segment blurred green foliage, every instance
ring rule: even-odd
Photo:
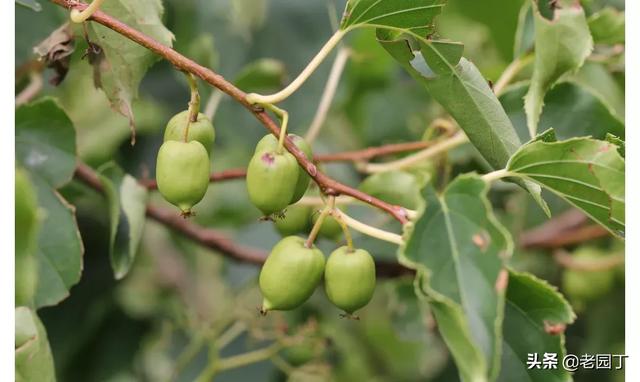
[[[222,358],[265,347],[271,342],[303,338],[314,341],[279,351],[275,362],[264,361],[218,374],[219,381],[369,381],[457,381],[458,375],[427,305],[415,298],[411,279],[380,280],[372,303],[361,311],[361,321],[341,320],[320,289],[304,307],[290,313],[273,313],[264,319],[258,316],[260,297],[256,287],[257,266],[235,263],[200,247],[151,221],[146,224],[142,245],[129,274],[119,282],[114,281],[109,261],[109,212],[104,198],[75,180],[62,189],[62,195],[74,205],[85,250],[82,279],[61,304],[38,311],[48,333],[59,381],[193,381],[208,362],[207,351],[214,337],[229,335],[230,341],[221,351]],[[277,85],[258,77],[248,84],[243,69],[260,59],[270,58],[278,75],[293,79],[331,34],[345,1],[229,0],[166,0],[164,23],[175,36],[174,47],[231,80],[240,77],[242,86],[270,87]],[[156,63],[145,76],[133,108],[137,123],[138,143],[130,147],[128,120],[111,109],[105,95],[94,88],[90,64],[82,57],[87,45],[79,34],[67,77],[58,88],[46,83],[43,93],[56,96],[76,127],[79,158],[96,168],[112,159],[137,178],[153,178],[156,155],[167,119],[186,108],[190,92],[183,76],[164,60]],[[410,78],[376,42],[372,30],[361,30],[348,37],[346,42],[353,50],[324,128],[313,149],[318,154],[421,139],[433,119],[444,114],[420,84]],[[609,131],[623,137],[624,69],[617,61],[591,64],[547,94],[542,123],[556,128],[564,137],[586,134],[602,137]],[[465,43],[465,57],[474,62],[487,79],[495,81],[513,59],[518,19],[524,0],[450,0],[437,22],[438,35]],[[567,351],[572,354],[622,352],[624,341],[624,270],[616,270],[603,293],[582,300],[576,323],[567,329]],[[261,213],[250,204],[242,180],[211,184],[194,220],[201,225],[223,229],[243,244],[268,249],[280,239],[272,223],[257,221]],[[246,166],[257,141],[264,135],[264,128],[240,106],[223,96],[214,119],[217,134],[212,163],[213,171]],[[31,49],[68,18],[64,10],[43,0],[40,12],[16,6],[16,66],[33,58]],[[499,219],[515,236],[547,220],[523,191],[507,186],[489,193]],[[303,134],[313,117],[331,66],[328,59],[295,95],[281,104],[291,113],[290,132]],[[553,261],[550,251],[517,248],[510,262],[515,269],[534,273],[564,290],[568,273]],[[487,167],[473,148],[463,147],[428,166],[440,180],[467,171],[485,172]],[[517,130],[526,136],[522,100],[527,83],[513,85],[500,99]],[[354,233],[354,241],[380,259],[395,259],[396,246]],[[349,164],[327,164],[321,168],[354,188],[366,179]],[[353,205],[348,214],[378,226],[397,230],[397,224],[372,209]],[[575,375],[575,381],[618,381],[618,374],[583,370]],[[621,252],[620,244],[601,238],[588,248],[605,256]],[[584,0],[588,16],[608,5],[623,10],[624,1]],[[555,215],[567,209],[567,205],[553,196],[545,196]],[[323,238],[318,245],[328,254],[336,244]],[[200,84],[203,106],[208,100],[212,89]],[[168,206],[158,195],[151,196],[152,202]],[[525,70],[517,80],[526,80],[530,74]]]

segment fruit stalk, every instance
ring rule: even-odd
[[[187,125],[185,129],[184,140],[186,143],[188,140],[188,134],[191,121],[192,123],[197,121],[200,108],[200,98],[197,85],[197,81],[194,75],[188,72],[185,72],[190,89],[191,96],[188,106],[188,111],[189,115]]]
[[[312,229],[305,243],[306,248],[311,248],[316,238],[325,219],[331,212],[334,208],[335,204],[335,197],[331,195],[330,201],[321,212]]]
[[[331,51],[340,41],[347,31],[344,30],[337,30],[331,37],[309,63],[305,68],[287,87],[276,93],[269,95],[262,95],[255,93],[246,94],[246,101],[251,104],[273,104],[278,103],[289,97],[292,94],[304,83],[317,68]]]

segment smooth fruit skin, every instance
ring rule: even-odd
[[[184,214],[189,214],[193,206],[203,198],[207,190],[209,182],[210,162],[205,147],[198,141],[185,142],[175,141],[166,141],[161,146],[157,156],[156,177],[158,189],[166,200],[180,208]]]
[[[311,179],[308,173],[302,169],[298,167],[299,171],[299,176],[296,184],[296,188],[289,204],[293,204],[300,200],[305,193],[309,185]],[[256,152],[267,151],[276,151],[278,144],[278,140],[273,134],[267,134],[258,143],[255,150]],[[288,138],[292,140],[295,145],[304,153],[308,160],[312,160],[313,156],[311,148],[307,142],[301,137],[295,134],[288,134]]]
[[[362,182],[359,187],[360,190],[389,203],[399,205],[411,209],[417,209],[420,197],[420,190],[421,186],[415,176],[409,173],[401,171],[389,171],[371,175]]]
[[[277,230],[283,237],[305,232],[309,230],[311,213],[312,209],[308,206],[297,205],[293,205],[286,208],[284,212],[284,217],[275,219],[275,226]]]
[[[246,180],[249,197],[252,203],[266,215],[270,215],[283,210],[288,206],[295,189],[298,173],[297,163],[294,157],[287,152],[279,154],[274,151],[262,151],[254,154],[248,166]]]
[[[265,314],[269,310],[289,310],[297,307],[307,300],[313,293],[316,287],[322,278],[325,262],[322,252],[314,246],[307,248],[303,238],[295,236],[288,236],[276,244],[262,267],[259,278],[259,285],[264,298],[262,310]]]
[[[202,113],[198,113],[197,121],[189,123],[189,128],[187,141],[195,140],[201,143],[207,151],[208,155],[211,155],[212,146],[215,140],[215,130],[210,120]],[[173,116],[167,124],[164,135],[164,141],[184,141],[184,133],[187,125],[189,114],[188,109]]]
[[[327,239],[337,241],[340,239],[342,232],[342,228],[338,221],[332,216],[329,215],[324,218],[323,223],[319,231],[319,235]],[[316,211],[316,212],[312,214],[312,223],[315,224],[317,220],[320,215],[320,211]]]
[[[330,301],[339,308],[350,314],[363,307],[368,304],[372,297],[375,289],[376,280],[374,260],[368,252],[362,249],[358,249],[350,251],[348,247],[343,246],[331,253],[327,262],[325,272],[325,291]]]

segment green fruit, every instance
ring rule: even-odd
[[[399,205],[411,209],[417,209],[420,198],[420,185],[415,176],[406,172],[398,171],[392,171],[374,174],[368,177],[359,185],[360,190],[389,203]]]
[[[208,155],[210,155],[215,138],[215,131],[213,126],[209,119],[203,113],[198,113],[197,121],[189,123],[189,128],[187,141],[195,140],[201,143],[207,151]],[[184,133],[188,123],[189,111],[185,110],[173,116],[167,124],[164,135],[164,141],[185,141]]]
[[[293,204],[300,200],[307,190],[311,177],[303,169],[299,168],[299,175],[293,196],[289,204]],[[278,140],[273,134],[268,134],[259,141],[255,150],[256,152],[267,151],[276,151],[278,144]],[[288,134],[288,138],[292,140],[295,145],[304,153],[308,160],[312,160],[313,156],[311,148],[307,142],[300,136],[293,134]]]
[[[332,216],[329,215],[324,218],[323,223],[319,231],[319,235],[326,238],[330,240],[338,241],[341,237],[342,233],[342,227],[338,221]],[[316,211],[316,212],[312,214],[312,221],[314,225],[320,215],[320,211]]]
[[[284,216],[275,220],[275,225],[278,232],[283,236],[288,236],[308,231],[310,223],[311,207],[296,205],[290,205],[284,212]]]
[[[294,366],[300,366],[314,359],[316,359],[322,356],[325,350],[323,339],[318,336],[305,336],[301,342],[301,343],[288,347],[283,351],[283,355],[287,361],[289,363]]]
[[[607,294],[613,286],[615,279],[615,270],[593,271],[581,271],[568,269],[564,271],[562,280],[563,290],[570,299],[577,302],[584,302],[594,300]],[[578,262],[585,261],[587,262],[592,260],[596,261],[601,260],[604,256],[601,251],[595,248],[583,247],[574,252],[573,257]]]
[[[269,310],[289,310],[295,308],[303,303],[311,296],[322,277],[325,261],[322,252],[314,246],[307,248],[304,239],[296,236],[288,236],[276,244],[262,267],[259,278],[259,285],[264,298],[262,310],[265,314]]]
[[[261,151],[254,154],[248,166],[246,180],[249,197],[252,203],[266,215],[270,215],[283,210],[289,205],[294,192],[298,175],[298,169],[296,160],[292,155],[286,152],[278,154],[274,151]]]
[[[34,256],[35,247],[37,238],[38,219],[36,193],[26,174],[23,170],[16,169],[15,182],[15,306],[26,305],[30,303],[35,293],[37,282],[37,262]]]
[[[205,147],[198,141],[185,142],[177,141],[166,141],[161,146],[157,156],[156,175],[158,189],[166,200],[180,208],[183,214],[187,216],[191,214],[191,208],[203,198],[207,190],[209,182],[210,162]]]
[[[374,260],[368,252],[362,249],[351,250],[351,252],[348,247],[344,246],[337,249],[330,255],[326,265],[325,276],[325,291],[330,301],[335,305],[350,314],[363,307],[368,304],[372,297],[374,292],[376,280]]]

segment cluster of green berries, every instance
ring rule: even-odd
[[[289,310],[298,307],[310,297],[324,276],[325,291],[330,301],[350,315],[367,304],[371,300],[375,287],[375,264],[370,254],[362,249],[352,249],[346,246],[336,249],[327,260],[319,248],[294,234],[308,231],[311,224],[315,224],[319,214],[313,214],[311,207],[292,205],[300,200],[307,190],[310,180],[309,175],[299,167],[294,156],[279,146],[277,138],[272,135],[267,135],[258,142],[247,172],[247,189],[251,202],[266,215],[275,217],[276,228],[285,237],[275,245],[262,268],[259,279],[259,285],[264,297],[262,309],[263,313],[273,310]],[[322,223],[319,234],[334,240],[338,238],[342,230],[340,223],[331,216],[327,216]],[[303,138],[289,133],[288,138],[311,160],[312,156],[311,148]]]

